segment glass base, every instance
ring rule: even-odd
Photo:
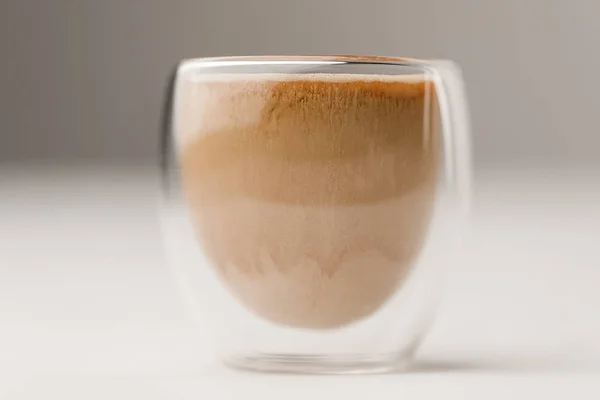
[[[381,374],[402,371],[406,369],[412,359],[412,354],[393,354],[371,355],[360,354],[333,356],[329,355],[264,354],[263,354],[254,354],[250,355],[237,355],[225,357],[223,360],[226,365],[232,368],[258,372],[282,373],[299,374]]]

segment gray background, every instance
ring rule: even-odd
[[[353,53],[452,58],[462,64],[471,102],[478,174],[473,185],[473,204],[459,257],[444,259],[447,286],[438,318],[417,357],[426,367],[375,382],[380,391],[422,398],[517,398],[600,398],[598,376],[576,373],[588,363],[593,372],[600,371],[600,251],[600,171],[597,154],[600,147],[596,88],[600,87],[600,0],[270,0],[0,0],[0,391],[21,385],[24,392],[5,397],[24,399],[154,398],[149,392],[168,398],[206,398],[211,389],[230,397],[264,386],[268,392],[254,391],[264,400],[272,400],[273,388],[286,391],[276,398],[289,397],[290,386],[298,398],[356,398],[373,390],[373,380],[332,381],[332,385],[293,378],[293,382],[276,378],[231,379],[206,364],[213,347],[204,330],[190,327],[165,246],[166,228],[156,168],[158,136],[158,116],[165,79],[178,59],[196,56],[275,53]],[[31,378],[48,377],[51,386]]]
[[[589,0],[514,0],[494,1],[472,0],[367,1],[353,0],[288,1],[276,0],[102,0],[5,0],[0,3],[0,48],[3,54],[0,69],[0,162],[26,162],[153,163],[158,149],[158,123],[162,92],[169,70],[179,59],[199,56],[285,53],[394,55],[453,59],[462,66],[471,102],[476,160],[477,164],[506,164],[571,165],[597,162],[600,138],[597,126],[598,103],[596,91],[600,83],[599,23],[600,3]]]

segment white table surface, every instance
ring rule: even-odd
[[[473,211],[463,257],[453,263],[445,297],[436,322],[420,351],[414,368],[406,373],[380,376],[326,377],[268,375],[230,371],[216,363],[201,326],[194,326],[186,315],[169,267],[165,265],[156,212],[158,179],[151,169],[121,168],[15,168],[0,168],[0,399],[237,399],[253,396],[270,398],[312,398],[499,399],[527,399],[600,398],[600,171],[585,169],[564,171],[521,169],[480,171],[476,176]]]

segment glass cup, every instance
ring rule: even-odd
[[[181,62],[173,75],[164,118],[163,154],[164,192],[164,232],[170,260],[188,305],[215,337],[222,360],[229,366],[262,371],[313,373],[363,373],[395,370],[406,366],[431,321],[439,295],[445,265],[451,262],[467,209],[469,190],[469,121],[461,74],[452,62],[383,57],[337,56],[263,56],[192,59]]]

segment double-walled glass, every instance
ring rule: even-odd
[[[467,206],[469,177],[468,118],[462,80],[457,68],[450,62],[381,57],[330,56],[262,57],[192,59],[181,63],[174,74],[165,117],[164,148],[164,228],[169,257],[189,306],[218,341],[219,354],[228,365],[256,370],[323,373],[387,371],[405,366],[431,321],[445,265],[451,262]]]

